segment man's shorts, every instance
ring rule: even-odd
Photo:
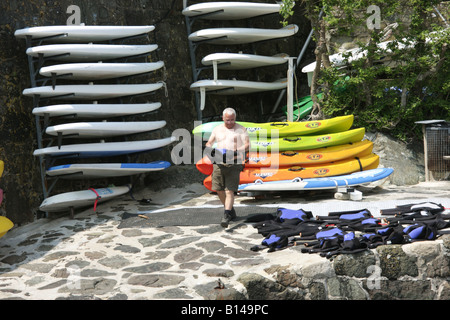
[[[212,183],[212,190],[219,191],[223,191],[227,190],[237,192],[239,184],[240,178],[240,173],[243,169],[245,165],[239,164],[213,164]]]

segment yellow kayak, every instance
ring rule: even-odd
[[[260,139],[250,140],[250,151],[286,151],[305,150],[333,146],[360,141],[364,138],[365,132],[365,128],[359,128],[342,132],[318,135],[310,136],[289,136],[276,139]]]
[[[3,216],[0,216],[0,237],[3,237],[14,225],[12,221],[7,218]]]
[[[345,131],[350,129],[354,120],[354,115],[347,115],[324,120],[297,122],[280,122],[258,123],[237,121],[237,123],[245,127],[250,137],[255,136],[263,136],[270,137],[273,135],[277,135],[281,137],[292,135],[307,135],[327,133],[333,133]],[[194,128],[193,133],[195,135],[203,135],[203,139],[207,140],[215,127],[223,123],[219,121],[211,122],[205,123]]]
[[[0,161],[0,178],[2,176],[4,169],[4,163],[1,159]]]

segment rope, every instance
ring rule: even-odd
[[[94,204],[94,212],[96,211],[97,203],[98,205],[98,200],[102,198],[101,197],[98,193],[94,188],[89,188],[89,190],[93,191],[95,193],[96,197]]]

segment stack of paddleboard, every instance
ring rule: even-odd
[[[7,218],[3,216],[0,216],[0,238],[4,236],[14,225],[12,221]],[[2,176],[4,169],[4,163],[1,159],[0,161],[0,177]],[[4,190],[0,189],[0,205],[2,204],[3,198],[3,191]]]
[[[285,89],[287,85],[287,79],[282,79],[272,82],[218,79],[218,69],[225,70],[238,70],[285,64],[287,55],[266,56],[240,53],[215,53],[205,56],[202,60],[202,65],[213,67],[214,80],[200,80],[195,82],[190,86],[191,90],[200,92],[201,102],[201,111],[205,106],[205,93],[223,95],[235,95]],[[189,42],[197,44],[204,42],[216,45],[234,45],[254,43],[260,41],[284,38],[296,34],[299,28],[295,25],[291,25],[278,29],[244,28],[215,28],[201,29],[188,35]],[[257,3],[243,2],[207,2],[192,5],[185,8],[182,12],[186,17],[216,20],[241,20],[280,12],[280,4]]]
[[[353,123],[353,114],[320,121],[258,123],[238,122],[247,128],[250,138],[250,151],[243,171],[240,176],[240,191],[266,191],[297,190],[306,189],[305,183],[297,183],[310,179],[315,179],[317,187],[326,181],[329,187],[335,188],[338,184],[328,178],[357,173],[364,173],[365,179],[377,180],[390,174],[388,170],[378,170],[379,157],[372,153],[373,143],[367,140],[363,140],[365,133],[365,128],[350,129]],[[204,181],[205,187],[212,191],[211,181],[212,161],[205,155],[196,165],[198,170],[208,176]],[[220,124],[220,122],[209,122],[195,128],[193,133],[208,138],[214,127]],[[375,173],[376,177],[367,178]],[[359,180],[358,184],[363,183]]]
[[[110,121],[111,118],[147,113],[161,108],[161,102],[132,104],[114,103],[97,103],[102,100],[122,102],[121,98],[150,94],[163,87],[163,82],[132,84],[123,84],[132,77],[150,73],[163,67],[163,61],[147,62],[147,56],[159,46],[155,44],[113,44],[114,40],[143,36],[154,30],[154,26],[97,26],[72,25],[68,26],[54,26],[34,27],[17,30],[15,36],[40,45],[28,47],[26,53],[34,63],[39,62],[35,75],[45,82],[51,81],[52,85],[35,86],[24,90],[23,95],[50,101],[58,100],[64,103],[44,106],[35,106],[32,113],[47,120],[59,120],[58,124],[47,126],[44,133],[58,141],[58,146],[41,147],[33,152],[35,156],[44,156],[53,159],[71,159],[66,164],[48,168],[47,175],[65,178],[99,178],[124,176],[165,169],[171,165],[166,161],[157,161],[149,163],[95,163],[85,164],[75,163],[74,159],[108,157],[133,154],[158,149],[168,145],[173,141],[172,137],[152,140],[117,142],[105,142],[104,139],[112,138],[117,141],[119,137],[156,130],[166,126],[166,121]],[[129,188],[120,186],[118,190],[111,188],[104,192],[88,190],[86,195],[68,193],[52,202],[52,197],[46,199],[40,208],[44,211],[58,211],[84,204],[81,200],[98,198],[97,193],[104,199],[109,195],[119,195]],[[144,62],[124,62],[130,58],[145,58]],[[67,140],[79,139],[82,143],[62,144]],[[65,85],[55,84],[59,79],[65,80]],[[93,84],[99,80],[102,84]],[[74,121],[82,118],[83,122]]]

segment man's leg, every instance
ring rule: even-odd
[[[221,202],[224,206],[225,208],[226,196],[225,191],[223,190],[221,191],[216,191],[219,198]]]
[[[234,208],[233,209],[234,200],[234,191],[226,190],[224,193],[225,198],[223,204],[224,202],[224,216],[221,222],[221,226],[225,228],[228,227],[229,222],[237,217]]]
[[[225,210],[232,210],[234,203],[234,191],[226,190],[225,193],[225,197],[224,206]]]
[[[221,202],[224,206],[224,209],[227,210],[231,210],[233,209],[234,201],[234,192],[232,191],[216,191]]]
[[[234,192],[232,191],[226,190],[228,191],[216,191],[220,201],[222,203],[225,210],[231,210],[233,209],[234,201]]]
[[[219,198],[224,206],[224,217],[221,222],[221,227],[228,227],[229,221],[233,220],[237,216],[233,207],[234,203],[234,190],[238,190],[239,181],[240,173],[243,167],[241,166],[233,166],[224,168],[223,176],[227,178],[223,180],[225,187],[225,191],[218,193]]]

